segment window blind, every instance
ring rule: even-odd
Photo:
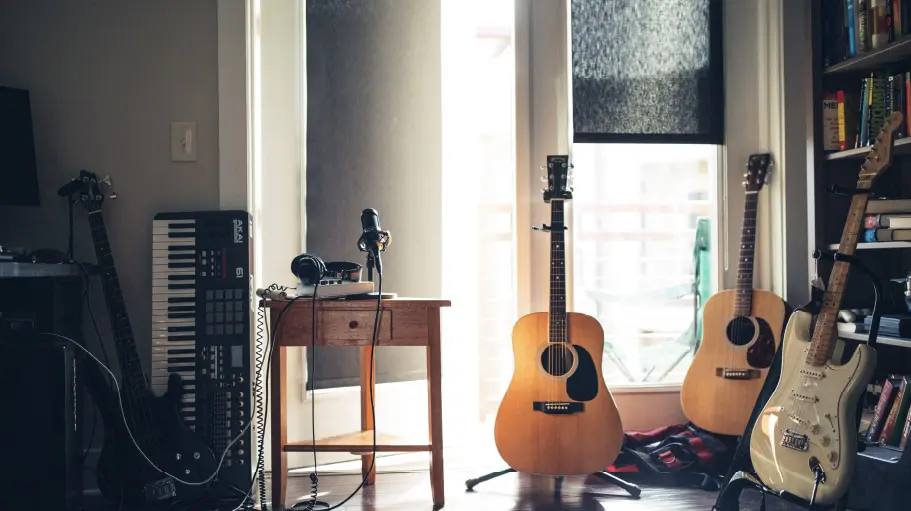
[[[572,84],[573,141],[579,143],[634,142],[723,144],[724,100],[722,62],[722,0],[571,0],[570,9]]]

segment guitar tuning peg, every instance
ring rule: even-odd
[[[748,181],[744,180],[743,182],[742,180],[742,185],[746,186],[747,184],[748,186]]]
[[[109,199],[114,200],[118,197],[116,193],[113,193],[108,196]]]
[[[105,175],[100,181],[100,183],[110,186],[112,185],[111,176],[109,175]]]
[[[540,165],[542,166],[539,166],[540,171],[541,170],[545,170],[547,167],[544,165]]]
[[[547,176],[541,176],[540,180],[543,182],[547,182],[548,180]]]

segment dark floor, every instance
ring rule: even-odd
[[[632,499],[623,490],[591,477],[566,478],[559,497],[554,496],[554,478],[525,475],[510,474],[479,484],[472,493],[465,490],[464,481],[484,474],[457,468],[446,473],[446,511],[686,511],[690,510],[711,511],[717,493],[698,489],[680,488],[662,488],[643,485],[640,499]],[[362,490],[338,510],[343,511],[433,511],[428,472],[424,471],[411,472],[377,473],[377,483]],[[335,475],[323,474],[319,479],[319,499],[333,505],[337,504],[353,491],[361,479],[359,475]],[[310,479],[306,476],[293,476],[289,478],[288,506],[305,501],[310,492]],[[741,499],[741,511],[756,511],[760,510],[758,494],[748,494]],[[769,499],[766,511],[796,511],[803,509]],[[215,507],[207,506],[180,507],[194,511],[233,511],[234,505]],[[110,511],[118,508],[90,502],[86,503],[86,511]]]
[[[511,474],[480,484],[471,492],[465,492],[464,480],[482,475],[471,471],[454,469],[446,473],[446,510],[459,511],[551,511],[564,510],[587,511],[674,511],[694,510],[710,511],[717,493],[696,489],[662,488],[643,486],[641,497],[637,500],[630,498],[623,490],[593,478],[567,478],[559,497],[554,496],[554,480],[550,478]],[[350,500],[342,509],[346,511],[428,511],[433,510],[428,473],[380,473],[374,486],[368,487]],[[334,505],[346,497],[360,482],[360,477],[355,475],[325,475],[319,478],[319,499]],[[287,505],[291,505],[305,498],[309,492],[310,478],[297,476],[290,479]],[[741,511],[756,511],[760,508],[757,494],[745,494],[741,502]],[[766,511],[796,511],[800,508],[768,500]]]

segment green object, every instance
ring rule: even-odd
[[[703,312],[706,301],[711,294],[711,274],[712,264],[710,254],[710,242],[711,238],[710,219],[706,217],[699,217],[697,221],[697,227],[693,253],[695,269],[694,273],[695,325],[695,334],[696,338],[694,344],[697,348],[701,344],[703,328]]]

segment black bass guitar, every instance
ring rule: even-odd
[[[117,274],[101,209],[104,195],[101,189],[102,184],[93,173],[83,171],[69,186],[78,190],[79,201],[87,212],[103,289],[121,372],[120,403],[112,392],[107,399],[98,399],[98,385],[94,386],[93,398],[105,425],[104,441],[96,469],[99,488],[105,497],[123,509],[137,510],[165,508],[178,501],[188,501],[201,495],[207,486],[200,483],[209,479],[217,467],[216,459],[207,445],[184,425],[178,413],[184,383],[176,373],[170,376],[167,393],[159,397],[152,393],[143,372]],[[124,425],[124,416],[129,428]]]

